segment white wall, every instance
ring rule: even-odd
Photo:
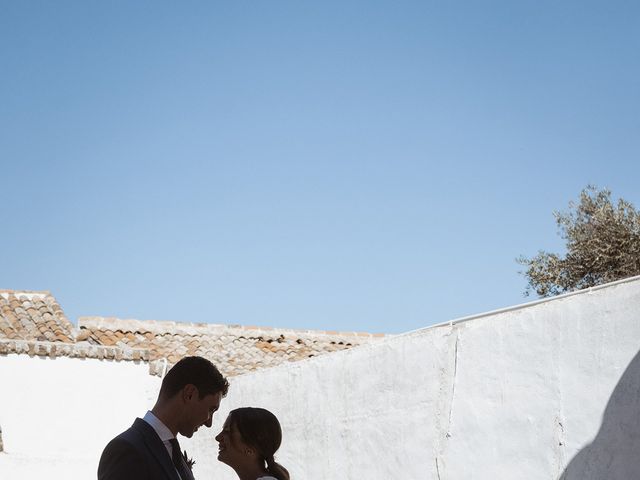
[[[640,347],[640,281],[635,280],[520,308],[413,332],[376,343],[231,379],[231,389],[211,430],[200,429],[191,440],[181,439],[182,446],[196,459],[195,476],[200,480],[234,480],[233,471],[216,461],[217,445],[213,439],[230,409],[247,405],[268,407],[280,418],[285,431],[280,460],[298,480],[479,479],[558,479],[566,469],[566,480],[625,479],[640,478],[640,359],[635,357]],[[95,478],[98,458],[108,440],[126,428],[154,403],[161,379],[148,375],[148,364],[69,358],[45,359],[23,355],[0,356],[0,422],[6,453],[0,454],[0,478],[67,480]]]
[[[131,425],[135,417],[141,415],[152,406],[159,389],[160,379],[149,375],[148,363],[102,361],[94,359],[31,357],[24,355],[7,355],[0,358],[0,421],[5,453],[0,454],[0,479],[78,479],[95,478],[99,456],[103,448],[110,439]]]
[[[640,360],[635,357],[640,347],[640,281],[636,280],[482,317],[426,329],[354,349],[235,378],[213,430],[218,431],[229,409],[244,405],[262,406],[274,411],[285,427],[280,459],[296,478],[312,480],[339,479],[558,479],[571,461],[566,479],[640,478]],[[217,449],[212,435],[199,435],[185,445],[196,458],[196,478],[233,479],[231,469],[214,461]]]

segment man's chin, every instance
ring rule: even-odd
[[[189,430],[181,431],[178,432],[183,436],[187,438],[191,438],[195,432],[197,432],[201,425],[194,427]]]

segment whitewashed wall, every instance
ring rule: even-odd
[[[15,480],[30,479],[75,480],[96,478],[97,465],[102,449],[111,438],[130,426],[136,416],[142,415],[153,405],[161,380],[148,374],[148,365],[143,363],[105,361],[62,357],[54,359],[19,355],[0,356],[0,422],[5,453],[0,453],[0,479]]]
[[[280,459],[296,480],[481,479],[548,479],[587,480],[640,478],[640,358],[640,279],[417,331],[372,344],[235,378],[212,429],[200,429],[192,439],[180,442],[196,460],[195,473],[198,480],[234,480],[232,470],[216,461],[217,445],[213,439],[230,408],[247,405],[268,407],[281,419],[285,433]],[[161,379],[149,376],[146,364],[63,358],[47,359],[12,355],[0,356],[0,423],[6,453],[0,454],[0,479],[93,479],[103,445],[153,405]]]
[[[316,480],[461,479],[576,479],[640,479],[640,361],[636,356],[640,348],[640,281],[635,280],[510,310],[413,332],[373,345],[369,345],[236,378],[213,429],[218,430],[228,410],[242,405],[263,406],[273,411],[282,421],[285,436],[280,458],[296,479]],[[212,434],[200,435],[186,445],[196,457],[196,478],[223,480],[235,478],[229,468],[214,461],[216,449]]]

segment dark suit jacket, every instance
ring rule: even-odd
[[[102,453],[98,468],[98,480],[180,480],[179,476],[165,447],[153,428],[142,419],[137,418],[132,426],[109,442]],[[190,478],[181,480],[194,480],[191,474]]]

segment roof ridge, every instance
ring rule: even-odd
[[[22,290],[4,289],[0,289],[0,295],[8,294],[19,295],[36,295],[49,296],[53,296],[49,290]]]
[[[107,326],[111,327],[134,328],[145,327],[151,331],[161,331],[166,332],[168,327],[172,327],[178,331],[215,330],[259,332],[268,332],[272,334],[280,333],[281,334],[286,333],[310,335],[318,335],[350,337],[382,337],[389,336],[381,333],[359,332],[351,332],[326,330],[297,329],[282,327],[284,328],[248,325],[230,324],[199,323],[162,320],[151,320],[125,319],[117,317],[87,316],[82,316],[78,318],[78,328],[86,327],[101,328]]]

